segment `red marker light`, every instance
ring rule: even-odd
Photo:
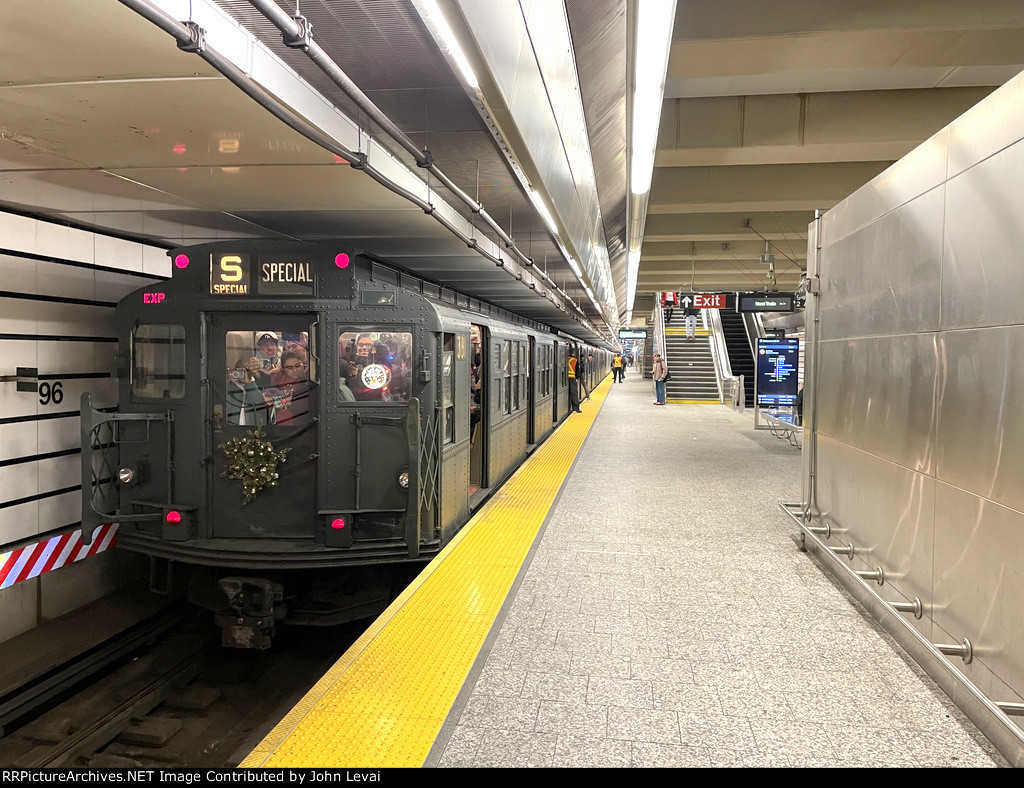
[[[350,263],[350,256],[344,253],[339,253],[335,259],[336,266],[342,269],[346,268]]]
[[[190,264],[190,260],[187,255],[183,254],[178,254],[174,259],[175,266],[180,269],[184,269]]]
[[[183,154],[187,151],[185,144],[177,143],[172,148],[172,152],[177,155]]]
[[[169,511],[166,516],[166,521],[171,524],[178,524],[181,522],[182,518],[179,512],[175,511]]]
[[[341,518],[336,518],[331,524],[332,529],[339,530],[344,529],[346,525],[345,519]]]

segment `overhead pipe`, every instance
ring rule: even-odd
[[[222,74],[237,87],[283,122],[316,144],[364,172],[391,191],[411,201],[484,257],[502,267],[529,288],[531,284],[505,266],[505,261],[480,249],[476,240],[468,237],[440,215],[433,205],[389,180],[368,162],[365,153],[353,153],[302,119],[260,86],[234,64],[205,43],[203,30],[195,22],[179,22],[147,0],[118,0],[123,4],[148,20],[172,36],[181,50],[197,54]],[[533,268],[533,261],[519,250],[505,232],[493,222],[482,206],[456,187],[455,192],[472,207],[477,206],[480,210],[475,210],[498,234],[514,254]],[[553,286],[553,281],[547,274],[533,269]],[[554,288],[564,299],[569,300],[567,294],[559,288]],[[564,305],[558,305],[563,313],[573,315]],[[596,331],[588,325],[581,323],[583,327]],[[450,182],[442,173],[442,180]],[[280,14],[285,14],[274,4]]]
[[[449,177],[434,164],[433,157],[429,150],[419,148],[351,79],[313,39],[311,27],[306,19],[300,15],[290,16],[272,0],[248,0],[251,4],[282,32],[284,45],[302,50],[371,120],[415,158],[417,166],[425,169],[436,177],[442,185],[462,201],[491,228],[522,263],[530,267],[534,265],[533,260],[518,249],[513,240],[487,212],[482,205],[454,183]]]

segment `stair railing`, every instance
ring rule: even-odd
[[[733,375],[719,309],[704,309],[702,313],[705,327],[709,330],[711,352],[714,362],[719,393],[720,402],[734,406],[735,393],[740,381]]]

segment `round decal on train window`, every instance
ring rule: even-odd
[[[364,367],[361,374],[361,379],[364,385],[371,389],[379,389],[384,387],[390,382],[391,374],[390,369],[380,364],[375,363]]]

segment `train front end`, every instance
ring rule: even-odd
[[[234,242],[172,250],[173,279],[128,295],[117,308],[119,401],[116,409],[96,407],[87,394],[82,401],[83,532],[90,533],[95,524],[117,522],[119,546],[151,556],[155,587],[171,588],[177,575],[188,574],[189,598],[215,612],[227,646],[266,648],[279,621],[327,625],[377,614],[390,600],[392,575],[387,566],[415,561],[438,547],[434,506],[424,494],[424,473],[436,475],[423,442],[431,418],[420,406],[434,396],[427,364],[433,314],[416,295],[401,290],[397,277],[373,277],[375,263],[341,246]]]

